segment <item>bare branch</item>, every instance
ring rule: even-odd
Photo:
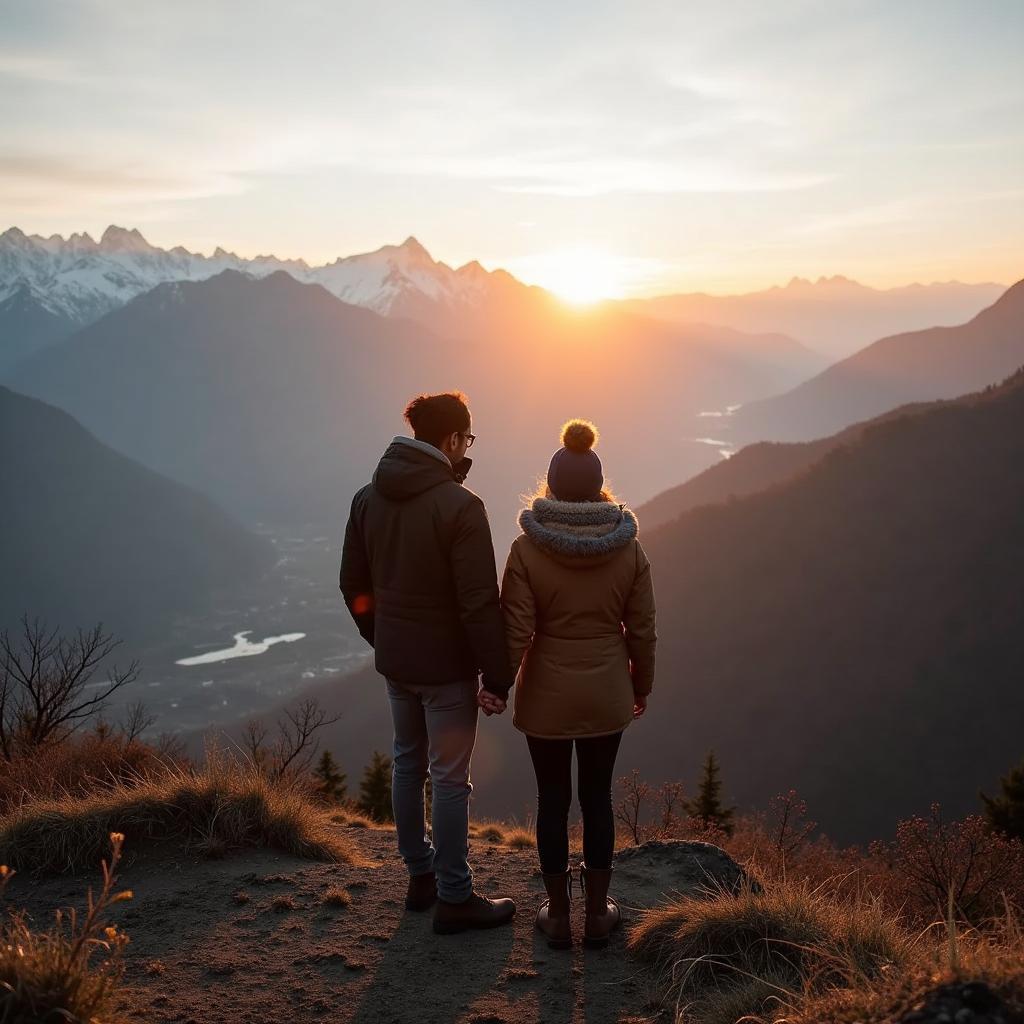
[[[149,713],[143,702],[138,701],[128,707],[126,715],[119,725],[120,730],[126,743],[131,743],[140,737],[143,732],[152,727],[156,720],[156,716]]]
[[[328,719],[326,712],[314,698],[305,700],[295,708],[287,710],[278,722],[279,737],[275,749],[274,777],[281,778],[290,771],[296,774],[303,774],[309,771],[320,742],[314,738],[318,730],[339,720],[340,714]]]
[[[74,731],[101,710],[106,700],[116,691],[139,677],[139,663],[135,659],[123,671],[114,665],[103,684],[90,683],[97,668],[122,642],[103,632],[102,623],[87,631],[80,629],[70,638],[59,635],[59,627],[50,631],[36,618],[30,621],[25,613],[21,620],[21,636],[15,641],[5,630],[0,635],[0,751],[7,761],[14,755],[16,747],[32,748]]]

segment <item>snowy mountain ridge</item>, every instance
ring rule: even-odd
[[[373,252],[340,258],[324,266],[312,267],[303,260],[283,260],[271,255],[246,259],[218,247],[210,257],[178,246],[168,250],[151,245],[138,230],[110,225],[97,242],[87,233],[73,233],[69,237],[28,235],[15,226],[0,234],[0,304],[16,295],[34,300],[42,309],[82,327],[159,284],[170,281],[199,281],[231,268],[260,278],[281,269],[304,283],[319,283],[339,299],[383,314],[417,316],[436,306],[454,310],[481,305],[492,288],[519,283],[504,271],[487,272],[476,260],[456,269],[434,259],[413,236],[400,245],[386,245]]]

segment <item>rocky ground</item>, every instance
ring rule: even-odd
[[[361,862],[350,866],[318,863],[264,850],[233,853],[221,860],[202,859],[165,848],[127,854],[119,873],[119,886],[133,889],[133,901],[114,907],[112,919],[130,935],[121,1008],[125,1020],[183,1024],[270,1024],[326,1021],[364,1024],[669,1024],[675,1007],[663,1007],[657,979],[626,954],[624,929],[617,932],[607,950],[582,949],[583,907],[576,889],[574,903],[575,947],[570,951],[551,951],[532,923],[543,892],[534,851],[476,837],[470,850],[478,891],[514,897],[520,910],[510,928],[440,937],[431,932],[431,914],[404,911],[406,876],[391,829],[337,826],[359,851]],[[731,889],[740,883],[741,870],[722,850],[704,843],[651,843],[619,852],[613,887],[628,926],[641,909],[661,904],[667,895],[717,884]],[[899,1018],[901,1024],[1015,1024],[1021,1019],[982,982],[943,985],[923,996]],[[98,884],[98,871],[90,875],[35,878],[17,875],[6,894],[12,905],[25,908],[37,927],[49,926],[56,908],[83,905],[86,887]]]
[[[392,831],[343,827],[367,859],[361,866],[340,866],[306,861],[268,851],[236,853],[215,862],[157,850],[126,861],[119,873],[120,885],[134,890],[134,900],[115,908],[116,919],[130,935],[124,1011],[129,1020],[207,1024],[325,1021],[367,1024],[492,1024],[542,1021],[546,1024],[600,1024],[660,1019],[655,981],[626,955],[622,930],[606,950],[550,951],[532,923],[543,890],[532,849],[520,850],[476,839],[471,854],[479,892],[512,895],[520,908],[512,927],[445,937],[433,935],[430,915],[404,911],[405,871],[395,852]],[[27,906],[37,925],[48,923],[55,907],[82,903],[86,885],[98,881],[95,875],[35,880],[19,875],[7,893],[13,903]],[[618,874],[613,890],[627,909],[661,897],[665,866],[634,857]],[[582,935],[582,906],[577,895],[574,927]],[[324,898],[340,889],[340,904]]]

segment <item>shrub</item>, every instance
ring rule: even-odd
[[[904,898],[912,897],[908,909],[917,920],[927,922],[944,917],[951,893],[955,911],[960,918],[976,924],[1003,911],[1003,896],[1019,905],[1024,895],[1024,843],[992,832],[981,816],[973,815],[961,821],[944,821],[939,804],[933,804],[927,818],[918,816],[899,823],[894,843],[875,842],[871,846],[871,854],[883,863],[888,863],[899,879]]]
[[[166,755],[156,748],[123,733],[100,729],[45,744],[32,751],[20,753],[5,765],[0,777],[0,814],[25,802],[68,795],[78,797],[94,792],[108,790],[119,784],[166,772],[168,766],[181,764],[180,760]]]

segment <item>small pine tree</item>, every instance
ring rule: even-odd
[[[695,798],[686,802],[686,810],[692,818],[698,819],[705,828],[713,826],[718,828],[730,836],[734,827],[732,821],[735,807],[725,808],[721,801],[721,791],[722,783],[719,775],[720,767],[713,751],[709,750],[704,762],[702,778]]]
[[[1010,838],[1024,839],[1024,760],[1017,766],[1012,768],[1007,776],[1000,778],[1001,794],[992,797],[980,792],[987,821],[992,830]]]
[[[326,802],[332,804],[341,802],[345,797],[347,789],[347,775],[340,771],[338,765],[329,750],[324,750],[319,759],[313,773],[317,781],[317,790],[322,799]]]
[[[370,764],[366,766],[360,786],[360,797],[357,805],[361,811],[376,820],[383,821],[393,820],[392,797],[391,791],[392,783],[392,759],[375,750]]]

